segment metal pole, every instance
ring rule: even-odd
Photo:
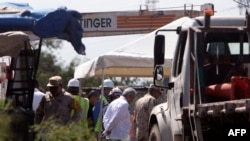
[[[99,118],[101,123],[100,124],[100,128],[98,132],[98,141],[101,141],[102,131],[101,132],[102,127],[102,123],[103,111],[103,104],[104,90],[103,84],[104,80],[104,68],[102,68],[102,81],[101,94],[100,101],[101,99],[100,104],[100,109],[99,116],[98,120]]]
[[[78,93],[78,97],[79,103],[82,109],[85,109],[85,107],[82,107],[81,104],[82,100],[81,102],[82,97],[81,99],[82,91],[81,83],[80,79],[76,79],[79,81],[79,88],[77,89],[79,89]],[[82,116],[80,122],[81,123],[82,123],[82,121],[85,116],[84,114],[86,113],[85,110],[82,110]],[[84,129],[84,127],[82,127],[82,124],[80,124],[80,130],[83,131]]]

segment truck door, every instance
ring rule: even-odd
[[[183,89],[183,81],[186,79],[184,75],[183,65],[188,61],[184,59],[184,55],[187,37],[187,32],[181,32],[177,44],[176,52],[175,52],[173,65],[172,72],[171,81],[174,82],[174,86],[172,90],[170,90],[172,94],[173,95],[170,95],[171,100],[170,101],[172,102],[171,107],[171,121],[173,133],[173,137],[175,137],[175,135],[181,135],[182,133],[182,129],[181,120],[179,120],[181,117],[181,112]]]

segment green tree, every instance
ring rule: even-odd
[[[63,67],[62,62],[59,61],[61,60],[57,60],[56,56],[50,52],[46,51],[42,51],[40,55],[40,61],[38,66],[37,77],[36,77],[39,82],[41,87],[46,90],[46,86],[48,82],[49,77],[56,75],[58,75],[62,76],[63,80],[63,86],[66,87],[68,80],[69,80],[74,77],[75,66],[76,68],[80,63],[80,59],[76,58],[73,59],[69,65],[70,66]]]
[[[63,40],[57,39],[43,39],[42,43],[42,47],[46,47],[46,50],[50,51],[51,52],[52,52],[57,49],[61,49],[63,44],[62,41]],[[39,47],[39,42],[41,41],[36,40],[35,41],[31,41],[31,43],[32,47],[37,48]]]
[[[80,141],[84,140],[93,141],[95,140],[95,136],[94,135],[88,136],[86,136],[86,130],[83,130],[83,129],[79,123],[73,123],[65,125],[59,125],[55,123],[53,119],[48,119],[40,124],[36,124],[31,127],[31,130],[37,132],[35,141],[42,141],[40,140],[46,138],[46,141]]]
[[[66,86],[68,81],[74,77],[75,66],[76,67],[80,64],[80,60],[81,59],[75,58],[70,62],[69,66],[67,66],[63,68],[62,67],[62,72],[61,77],[62,75],[64,82],[65,80],[64,86]]]
[[[81,81],[82,87],[98,87],[101,83],[102,80],[101,77],[88,77],[90,78],[85,78],[81,79]]]
[[[60,64],[57,63],[56,57],[52,54],[48,52],[41,52],[40,57],[39,65],[38,66],[37,77],[36,77],[40,84],[40,85],[42,88],[46,88],[46,84],[48,83],[49,76],[50,77],[54,75],[60,75],[64,72],[62,72],[62,67],[61,69]]]
[[[67,80],[73,77],[74,72],[74,68],[76,64],[76,61],[72,61],[69,67],[63,68],[62,67],[62,61],[61,63],[54,54],[55,50],[61,49],[63,44],[62,45],[62,40],[56,39],[50,39],[48,40],[43,40],[42,43],[42,50],[40,56],[40,60],[38,66],[37,76],[36,77],[40,84],[40,88],[41,87],[45,90],[47,89],[46,85],[47,85],[49,77],[53,76],[54,75],[59,75],[63,77],[63,85],[65,86],[67,82]],[[38,48],[39,45],[39,41],[35,41],[31,42],[31,44],[33,47],[34,48]]]

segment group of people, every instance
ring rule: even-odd
[[[113,141],[130,141],[130,134],[132,127],[137,141],[148,141],[148,135],[149,131],[147,123],[148,123],[150,113],[153,107],[157,104],[156,99],[161,96],[161,90],[153,85],[149,86],[147,94],[137,100],[135,104],[134,110],[131,114],[131,104],[134,100],[137,93],[135,89],[130,87],[126,88],[123,90],[114,86],[114,83],[109,79],[104,80],[103,86],[103,96],[97,90],[93,90],[88,93],[86,97],[83,97],[79,94],[80,90],[80,85],[78,79],[72,79],[68,81],[67,88],[65,91],[62,84],[62,78],[59,76],[54,76],[49,79],[47,86],[49,88],[49,92],[43,93],[38,89],[39,86],[37,82],[34,93],[33,108],[35,112],[35,123],[39,124],[43,121],[52,117],[58,125],[66,125],[73,122],[81,122],[82,127],[88,131],[88,112],[91,111],[94,132],[98,141],[102,140]],[[134,115],[134,119],[131,123],[131,115]]]
[[[49,82],[47,84],[48,89],[49,87],[49,91],[45,93],[39,90],[39,86],[37,80],[36,82],[33,99],[33,111],[35,112],[35,116],[34,120],[36,124],[39,124],[47,120],[52,120],[55,124],[60,125],[65,125],[73,123],[79,123],[82,127],[82,129],[87,129],[88,127],[87,117],[86,116],[88,111],[89,103],[88,99],[81,97],[78,95],[79,91],[79,82],[77,79],[73,79],[69,80],[66,90],[63,86],[62,79],[62,77],[60,76],[53,76],[49,78]],[[87,137],[88,135],[88,130],[84,130],[87,131],[82,133],[85,133]],[[43,137],[42,140],[44,140]]]

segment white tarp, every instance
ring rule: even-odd
[[[74,77],[77,78],[83,78],[95,76],[102,76],[104,71],[105,76],[115,76],[138,77],[153,77],[153,65],[154,45],[155,31],[154,31],[138,39],[119,48],[102,55],[92,60],[86,62],[78,66],[75,70]],[[169,48],[169,46],[175,47],[177,39],[177,34],[174,32],[168,32],[164,35],[166,35],[166,40],[165,61],[164,68],[165,68],[164,72],[165,76],[169,75],[173,57],[174,53],[174,48]],[[189,19],[185,17],[173,22],[158,29],[175,29],[187,20]]]

